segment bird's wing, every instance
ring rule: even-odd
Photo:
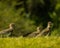
[[[13,30],[9,29],[6,29],[1,31],[0,30],[0,34],[4,34],[9,32]]]
[[[45,29],[40,32],[42,33],[40,33],[35,37],[40,37],[41,36],[45,33],[46,29]]]

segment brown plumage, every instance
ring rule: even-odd
[[[38,27],[37,26],[37,31],[34,32],[28,35],[28,37],[35,37],[36,36],[41,32],[42,28]]]
[[[10,36],[12,32],[13,32],[15,24],[13,23],[12,22],[9,26],[9,28],[4,30],[0,31],[0,35],[10,34]]]
[[[49,36],[51,32],[49,31],[51,31],[51,27],[52,23],[50,22],[48,22],[48,24],[46,28],[41,31],[41,33],[40,33],[35,37],[43,36],[47,36],[45,35]]]

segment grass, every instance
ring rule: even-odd
[[[23,37],[18,37],[18,38],[0,38],[0,48],[60,48],[60,37],[40,37],[40,38],[23,38]],[[31,30],[34,30],[32,29],[33,28],[33,25],[32,25],[34,22],[29,20],[28,21],[23,18],[25,16],[25,14],[22,15],[19,14],[25,9],[21,8],[20,9],[16,11],[16,10],[14,10],[14,7],[16,5],[15,2],[12,2],[12,5],[10,7],[7,1],[7,3],[5,2],[3,3],[3,2],[0,2],[0,30],[2,30],[8,27],[8,26],[12,22],[16,23],[17,26],[17,30],[16,31],[17,33],[20,32],[20,30],[21,28],[20,27],[22,27],[22,29],[27,30],[29,29],[31,31]],[[60,4],[57,4],[56,9],[57,9],[57,11],[59,11],[59,8],[60,8]],[[54,16],[52,16],[55,19],[54,16],[58,16],[58,15],[60,16],[58,13],[57,15],[54,13]],[[55,32],[60,32],[60,31],[54,30],[54,33],[53,33],[54,36],[54,33],[57,34],[57,33],[55,33]],[[60,34],[58,33],[58,34]],[[58,12],[59,13],[59,12]],[[60,28],[59,28],[60,29]],[[25,31],[26,32],[26,31]]]
[[[60,37],[46,37],[34,38],[27,38],[20,37],[16,38],[0,38],[0,48],[60,48]]]

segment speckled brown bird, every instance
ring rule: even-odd
[[[37,27],[37,30],[34,32],[33,32],[26,37],[35,37],[36,36],[41,32],[42,28],[41,27]]]
[[[47,27],[40,32],[42,33],[40,33],[35,37],[44,36],[49,36],[51,32],[50,33],[51,29],[52,22],[48,22]]]
[[[13,32],[15,25],[16,24],[13,23],[9,24],[9,28],[8,28],[4,30],[0,31],[0,35],[4,35],[7,34],[11,35],[12,31]]]

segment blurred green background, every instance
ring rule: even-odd
[[[60,36],[60,0],[0,0],[0,30],[4,30],[4,29],[8,28],[8,25],[13,22],[16,24],[16,27],[14,32],[12,33],[16,36],[20,36],[29,33],[27,32],[31,32],[35,31],[37,26],[42,26],[44,29],[46,26],[48,21],[51,21],[53,23],[52,34],[50,35],[55,36]]]

